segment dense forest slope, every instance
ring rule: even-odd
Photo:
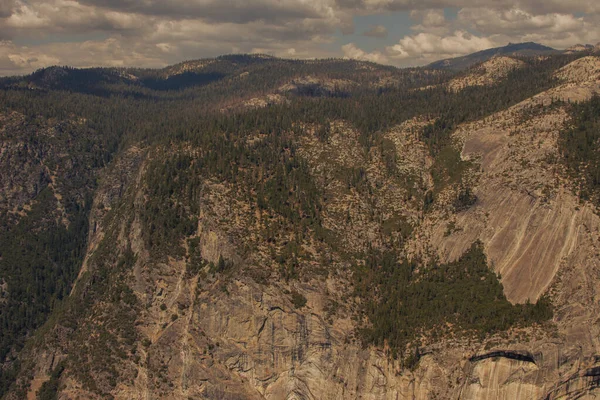
[[[187,62],[160,70],[51,67],[26,76],[0,79],[0,336],[0,396],[7,399],[347,399],[449,398],[472,399],[571,399],[597,396],[599,378],[600,206],[600,58],[588,49],[570,54],[497,57],[458,73],[427,68],[397,69],[364,62],[341,60],[294,61],[262,56],[236,55]]]

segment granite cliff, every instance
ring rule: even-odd
[[[48,234],[74,226],[79,210],[87,210],[77,268],[60,279],[64,296],[47,295],[53,306],[38,312],[38,322],[23,325],[3,352],[3,371],[14,371],[3,398],[118,399],[591,399],[600,396],[600,222],[593,182],[572,174],[563,139],[578,121],[573,107],[595,101],[600,88],[600,57],[574,54],[540,58],[496,58],[472,69],[480,81],[429,70],[397,70],[366,63],[329,61],[295,64],[279,59],[243,56],[182,64],[160,72],[98,70],[80,86],[73,86],[54,117],[30,110],[40,102],[53,102],[58,78],[34,76],[3,82],[5,112],[0,116],[0,164],[12,173],[0,176],[3,235],[32,240],[16,230],[37,207],[45,206],[46,224],[32,227]],[[455,309],[439,318],[435,310],[407,315],[402,305],[411,304],[388,278],[408,265],[407,286],[433,291],[422,305],[446,303]],[[4,266],[0,296],[10,302],[20,281]],[[473,315],[464,315],[469,302],[498,305],[491,315],[474,307]],[[35,265],[61,267],[65,262],[51,255]],[[183,74],[174,91],[161,92],[158,87]],[[281,68],[270,84],[259,78],[275,66]],[[377,321],[377,305],[397,311]],[[375,84],[383,79],[401,83],[384,90]],[[111,97],[108,93],[126,88],[132,97]],[[472,293],[478,286],[501,293]]]

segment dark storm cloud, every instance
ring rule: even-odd
[[[14,8],[15,8],[15,1],[11,0],[3,0],[1,1],[0,2],[0,18],[6,18],[11,16]]]
[[[189,1],[179,0],[169,2],[158,0],[139,1],[135,0],[81,0],[80,3],[105,9],[117,11],[177,19],[201,19],[206,21],[219,22],[245,23],[253,21],[262,20],[269,22],[284,21],[301,18],[317,18],[321,17],[316,6],[318,1],[307,2],[271,0],[246,1],[230,0],[193,0]]]

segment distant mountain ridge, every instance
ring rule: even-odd
[[[577,44],[566,49],[565,48],[565,53],[569,54],[586,51],[596,52],[600,51],[600,43],[599,41],[596,45],[588,44]]]
[[[487,61],[493,57],[501,55],[506,56],[525,56],[544,55],[557,54],[562,51],[533,42],[527,42],[525,43],[509,44],[505,46],[483,50],[465,56],[441,60],[435,62],[428,65],[429,68],[456,70],[463,70],[475,64]]]
[[[127,68],[103,67],[79,68],[67,66],[52,66],[40,69],[26,76],[0,77],[0,89],[17,88],[35,90],[61,90],[106,96],[120,92],[123,87],[128,87],[140,96],[146,96],[142,92],[148,90],[160,92],[205,86],[222,82],[230,83],[249,76],[264,76],[264,70],[274,71],[278,74],[286,77],[280,84],[286,84],[295,78],[302,78],[312,75],[316,76],[330,73],[342,76],[351,70],[370,79],[377,75],[376,80],[385,76],[394,81],[390,76],[410,74],[409,69],[402,70],[395,67],[355,60],[341,59],[303,60],[283,59],[260,54],[233,54],[210,58],[191,60],[157,69],[131,67]]]

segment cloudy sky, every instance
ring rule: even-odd
[[[438,59],[456,56],[513,42],[533,41],[557,48],[565,48],[578,43],[597,43],[600,39],[600,1],[594,0],[235,0],[0,0],[0,75],[23,74],[48,65],[97,66],[134,66],[159,67],[185,60],[216,56],[222,54],[260,52],[282,57],[299,58],[346,57],[402,66],[422,65]]]

